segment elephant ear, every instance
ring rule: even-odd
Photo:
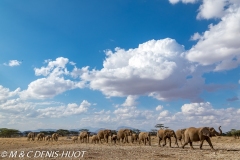
[[[208,128],[205,127],[201,129],[202,134],[205,136],[211,137],[211,134]]]
[[[164,133],[166,136],[171,136],[171,134],[169,130],[165,130]]]
[[[181,132],[183,135],[186,129],[181,129]]]

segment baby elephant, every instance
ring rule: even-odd
[[[134,140],[136,143],[138,140],[138,136],[140,135],[133,133],[131,137],[131,141],[133,144]]]
[[[78,141],[78,136],[74,136],[72,139],[74,143]]]
[[[99,143],[99,139],[97,135],[93,135],[92,138],[92,143],[96,143],[94,144]]]
[[[114,140],[114,144],[116,144],[117,139],[117,135],[113,134],[115,135],[112,135],[111,140],[111,144]]]
[[[52,137],[49,135],[45,137],[45,139],[46,141],[50,141]]]

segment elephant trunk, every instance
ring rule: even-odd
[[[177,138],[176,134],[174,132],[175,144],[179,147],[178,145]]]
[[[216,135],[220,136],[222,135],[222,133],[221,126],[218,127],[220,128],[218,128],[220,132]]]
[[[149,144],[151,147],[151,136],[149,132]]]

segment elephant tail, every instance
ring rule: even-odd
[[[221,136],[222,134],[221,126],[219,126],[218,130],[219,128],[219,132],[220,131],[218,136]]]

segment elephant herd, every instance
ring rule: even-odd
[[[54,133],[51,135],[47,135],[46,137],[44,133],[40,133],[36,134],[35,132],[30,132],[29,134],[28,132],[27,139],[29,141],[34,141],[36,137],[38,141],[46,140],[47,141],[51,141],[49,140],[54,141],[52,140],[57,141],[58,141],[59,134],[58,133]]]
[[[175,140],[175,144],[178,148],[179,147],[178,142],[179,140],[182,146],[180,147],[184,148],[188,143],[190,144],[190,148],[193,149],[193,147],[192,143],[195,142],[199,142],[200,140],[200,149],[202,149],[203,142],[206,140],[211,148],[213,150],[214,150],[213,146],[211,142],[210,138],[214,136],[220,136],[222,133],[221,126],[219,126],[219,131],[221,132],[217,132],[213,127],[204,127],[198,128],[192,127],[184,129],[180,129],[175,132],[174,130],[168,129],[161,129],[157,131],[158,145],[158,146],[164,146],[166,145],[166,141],[168,138],[169,142],[169,146],[171,147],[171,138],[172,136]],[[130,136],[130,142],[132,143],[136,142],[136,143],[140,144],[142,141],[145,146],[148,142],[148,144],[151,145],[151,134],[150,132],[146,132],[134,133],[132,130],[128,129],[121,129],[117,132],[113,132],[112,130],[106,129],[105,130],[101,130],[96,134],[98,135],[93,135],[91,138],[91,142],[95,144],[97,143],[101,143],[105,142],[108,143],[110,137],[111,143],[117,144],[115,143],[129,143],[129,139],[128,139]],[[28,135],[28,140],[34,140],[35,137],[37,137],[37,140],[49,140],[47,141],[53,140],[57,141],[59,136],[56,132],[51,136],[46,136],[42,133],[38,133],[36,136],[34,132],[30,132]],[[89,143],[90,132],[84,131],[80,132],[79,136],[76,136],[72,137],[72,139],[74,143],[78,141],[79,138],[80,143]],[[161,144],[162,139],[163,140],[163,144],[161,145]]]

